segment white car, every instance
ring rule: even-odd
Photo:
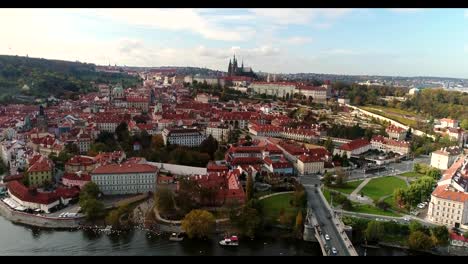
[[[425,208],[425,204],[421,203],[416,206],[420,209],[424,209]]]
[[[410,220],[411,219],[407,216],[406,215],[403,219],[405,220],[403,221],[409,222]]]
[[[337,252],[336,248],[333,247],[332,250],[332,252],[335,256],[337,253]]]
[[[325,238],[327,241],[331,239],[330,238],[328,234],[327,235],[326,233]]]

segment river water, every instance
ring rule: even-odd
[[[294,255],[321,256],[321,251],[318,243],[313,243],[281,238],[276,239],[270,238],[255,239],[254,241],[246,240],[240,240],[240,247],[232,248],[219,247],[218,242],[221,238],[214,237],[213,239],[205,241],[197,241],[186,239],[181,242],[170,242],[166,236],[158,236],[146,231],[137,229],[116,235],[88,230],[63,231],[39,229],[12,223],[0,216],[0,255],[170,255],[174,256],[201,255],[214,255],[218,256],[229,255],[251,255],[290,256]]]

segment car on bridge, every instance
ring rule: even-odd
[[[331,239],[330,238],[328,234],[327,235],[326,233],[325,238],[327,241]]]
[[[337,255],[337,253],[338,253],[336,248],[334,246],[332,249],[332,253],[335,255]]]

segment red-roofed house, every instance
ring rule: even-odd
[[[34,155],[29,161],[29,166],[27,172],[29,184],[31,186],[40,186],[47,182],[52,182],[54,167],[54,165],[52,161],[46,157],[42,155]]]
[[[337,154],[341,156],[343,153],[347,153],[346,154],[349,159],[351,156],[357,156],[371,149],[371,145],[369,141],[365,139],[357,139],[342,145],[334,150],[334,155]]]
[[[71,187],[77,187],[80,189],[82,189],[84,185],[91,181],[91,177],[89,174],[81,173],[72,173],[66,172],[62,177],[62,183],[64,186]]]
[[[389,136],[389,138],[401,141],[405,139],[407,134],[407,130],[403,128],[393,125],[391,125],[386,128],[386,132]]]
[[[94,158],[86,156],[80,156],[78,155],[73,157],[68,161],[66,162],[65,167],[65,172],[74,173],[79,171],[89,173],[95,169],[96,165]]]
[[[426,219],[434,223],[444,225],[448,227],[455,227],[464,229],[468,229],[468,157],[461,157],[445,172],[442,178],[438,183],[438,185],[432,193],[427,215]]]
[[[374,135],[371,140],[371,145],[372,149],[377,149],[386,152],[391,152],[398,153],[402,155],[406,155],[409,154],[410,150],[410,143],[406,141],[400,141],[389,138],[384,137],[380,135]]]
[[[129,194],[143,193],[150,192],[154,192],[156,185],[156,179],[158,172],[158,168],[155,166],[147,164],[133,163],[126,163],[124,164],[110,164],[97,167],[91,174],[92,181],[98,185],[101,191],[106,195]]]
[[[54,192],[48,193],[39,192],[34,188],[28,188],[18,181],[12,181],[7,184],[8,189],[8,193],[13,201],[17,204],[26,208],[35,209],[39,209],[47,213],[51,210],[50,209],[60,204],[60,199]]]

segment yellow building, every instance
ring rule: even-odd
[[[29,161],[29,168],[27,169],[29,186],[42,186],[46,182],[52,182],[53,176],[54,166],[52,161],[46,157],[41,155],[36,155],[31,159]]]

